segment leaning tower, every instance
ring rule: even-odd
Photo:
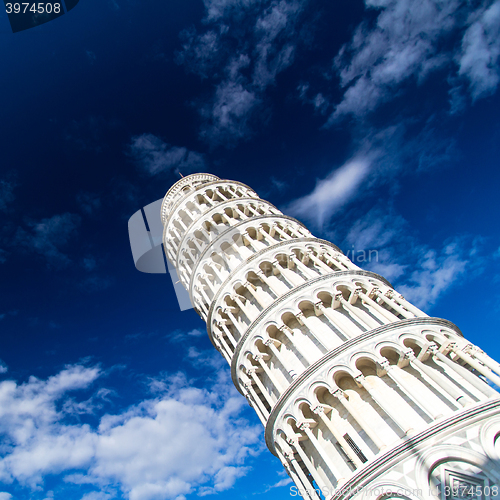
[[[384,277],[358,268],[332,243],[315,237],[299,221],[285,215],[244,184],[207,174],[192,174],[175,183],[166,194],[161,207],[164,247],[199,316],[206,322],[210,340],[229,364],[234,385],[255,410],[265,429],[265,440],[270,451],[280,460],[294,483],[290,494],[311,500],[404,498],[409,499],[464,499],[493,500],[500,492],[500,393],[500,364],[467,340],[452,322],[429,316],[402,297]]]

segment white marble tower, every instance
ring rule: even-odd
[[[285,215],[244,184],[207,174],[192,174],[174,184],[164,198],[161,210],[164,247],[198,314],[206,321],[209,338],[229,364],[235,387],[245,396],[264,426],[267,447],[280,460],[294,482],[290,494],[311,500],[328,499],[462,499],[500,500],[500,394],[495,390],[500,384],[500,364],[464,338],[459,329],[450,321],[430,317],[403,298],[382,276],[359,269],[332,243],[316,238],[298,221]]]

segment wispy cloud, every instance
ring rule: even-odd
[[[27,229],[19,227],[15,235],[14,243],[29,252],[33,252],[44,257],[48,265],[52,267],[65,267],[71,262],[70,259],[63,251],[72,237],[76,235],[81,219],[77,214],[65,213],[60,215],[55,215],[50,218],[46,218],[39,221],[27,221],[26,225]]]
[[[402,294],[418,307],[429,308],[467,273],[468,280],[482,272],[487,264],[487,259],[481,255],[482,238],[467,236],[459,236],[449,239],[436,248],[421,242],[412,231],[407,221],[392,210],[374,208],[352,224],[344,239],[344,247],[352,247],[352,254],[356,255],[360,250],[365,250],[365,254],[372,249],[372,258],[358,263],[361,267],[379,274],[390,280]]]
[[[217,88],[213,100],[202,108],[202,115],[206,120],[200,135],[212,144],[218,144],[223,142],[227,145],[234,144],[235,141],[249,136],[252,132],[250,126],[253,113],[262,102],[255,91],[246,89],[241,82],[230,81],[223,81]]]
[[[109,288],[113,285],[114,281],[111,277],[98,275],[94,273],[89,275],[82,279],[79,283],[79,288],[84,291],[89,293],[101,291],[105,290]]]
[[[313,222],[317,227],[321,228],[326,220],[330,217],[340,208],[352,198],[363,181],[369,173],[370,163],[370,159],[361,157],[352,159],[334,171],[326,178],[317,182],[315,189],[309,194],[295,200],[283,210],[304,220]]]
[[[443,249],[439,252],[435,250],[422,248],[420,252],[420,258],[418,262],[418,266],[411,274],[407,282],[399,286],[399,291],[403,293],[410,301],[419,307],[428,307],[434,305],[438,298],[454,284],[470,267],[470,253],[463,246],[460,241],[456,240],[445,245]]]
[[[137,164],[142,170],[152,176],[160,173],[173,171],[177,173],[182,172],[190,173],[190,172],[203,170],[205,166],[204,156],[199,153],[191,151],[184,147],[171,146],[158,137],[152,134],[143,134],[141,135],[132,137],[131,141],[127,148],[127,153]]]
[[[473,99],[477,99],[489,95],[495,91],[500,80],[500,69],[498,65],[498,61],[500,54],[500,1],[498,0],[491,5],[472,15],[474,21],[468,28],[463,37],[461,50],[456,57],[459,67],[459,74],[467,78]]]
[[[316,109],[329,114],[328,124],[332,125],[349,115],[361,119],[384,103],[399,97],[407,91],[408,83],[423,84],[432,73],[442,70],[450,82],[451,110],[458,110],[457,101],[461,97],[462,87],[467,86],[473,99],[489,95],[497,88],[500,77],[498,62],[500,51],[500,0],[464,3],[458,0],[364,0],[367,10],[377,11],[375,22],[364,21],[356,28],[350,41],[343,45],[333,61],[333,69],[337,76],[330,81],[339,84],[342,94],[340,102],[332,97],[337,89],[314,89],[307,82],[298,86],[301,98],[313,104]]]
[[[14,201],[15,197],[14,193],[15,183],[11,181],[5,180],[0,180],[0,211],[4,211],[11,202]]]
[[[297,35],[300,28],[299,23],[308,0],[275,0],[271,1],[249,0],[205,0],[206,15],[204,22],[206,28],[203,33],[198,33],[193,29],[184,31],[181,35],[183,46],[176,59],[188,70],[204,78],[209,78],[214,81],[215,91],[211,97],[197,104],[204,120],[200,135],[212,145],[232,146],[239,140],[252,136],[254,123],[262,123],[263,112],[257,117],[257,111],[264,111],[265,91],[270,85],[274,85],[277,76],[294,62],[296,50],[301,38]]]
[[[292,483],[292,479],[288,477],[287,477],[280,480],[274,484],[267,486],[263,493],[266,493],[272,490],[272,489],[279,488],[286,486],[287,486]]]
[[[87,500],[111,498],[122,494],[131,500],[176,499],[193,492],[199,494],[228,490],[238,478],[246,473],[245,459],[258,441],[259,429],[245,424],[240,415],[244,402],[227,380],[206,389],[186,386],[186,379],[180,375],[176,381],[164,381],[164,391],[153,399],[147,399],[118,414],[101,415],[98,427],[93,428],[87,424],[70,423],[81,414],[94,412],[102,406],[97,402],[110,395],[99,390],[92,398],[79,402],[67,393],[81,389],[88,390],[101,374],[100,369],[78,366],[69,367],[47,380],[32,379],[20,385],[13,381],[0,382],[0,412],[1,430],[8,445],[2,448],[0,455],[0,480],[33,489],[42,489],[45,475],[62,474],[67,484],[95,486],[95,492],[87,494]],[[75,474],[75,469],[83,472]]]
[[[80,192],[77,196],[77,202],[79,206],[83,213],[90,215],[98,211],[101,207],[101,200],[99,196],[95,193],[87,192]]]

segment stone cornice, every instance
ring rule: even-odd
[[[280,214],[268,214],[258,217],[250,218],[235,225],[230,227],[221,233],[213,240],[210,243],[204,251],[200,255],[195,263],[190,277],[189,290],[191,301],[193,302],[192,288],[194,283],[193,278],[196,274],[199,265],[209,251],[212,251],[215,244],[217,242],[234,230],[248,223],[252,228],[252,223],[256,221],[261,222],[270,219],[276,219],[293,221],[305,228],[302,223],[291,217]],[[179,266],[179,256],[178,254],[176,265]]]
[[[212,174],[202,173],[198,173],[196,174],[192,174],[184,177],[172,185],[165,195],[162,202],[160,213],[161,218],[163,223],[166,218],[166,207],[168,202],[169,197],[174,196],[185,186],[190,185],[191,180],[192,181],[212,179],[212,183],[220,179],[216,176]]]
[[[271,452],[275,454],[272,436],[274,424],[281,410],[287,403],[289,398],[303,382],[323,365],[342,354],[349,349],[372,338],[383,334],[389,331],[410,326],[429,325],[444,326],[454,331],[463,338],[462,332],[456,325],[449,321],[444,319],[432,317],[418,317],[409,319],[402,320],[382,326],[364,333],[345,342],[340,346],[327,353],[321,358],[311,365],[294,380],[290,385],[282,394],[273,408],[266,423],[265,437],[266,443]],[[234,376],[233,381],[239,391],[239,388]]]
[[[219,179],[214,181],[201,184],[195,186],[193,190],[186,194],[187,197],[204,188],[216,185],[235,184],[246,188],[252,192],[256,193],[252,188],[241,182],[223,179]],[[178,200],[169,211],[169,216],[162,220],[165,230],[168,225],[170,217],[177,209],[180,203],[184,201],[185,197]],[[258,197],[249,199],[255,200],[259,200],[266,201],[257,196]],[[240,199],[235,197],[234,200]],[[240,198],[243,199],[247,199],[245,198]]]
[[[242,392],[239,387],[236,375],[236,369],[240,352],[247,339],[253,332],[253,331],[270,312],[284,301],[306,289],[324,281],[333,280],[347,276],[365,276],[374,278],[382,282],[391,288],[393,288],[391,284],[383,277],[369,271],[353,270],[345,271],[335,272],[312,279],[301,285],[294,288],[285,294],[277,298],[272,304],[262,311],[260,315],[254,320],[240,340],[238,342],[233,355],[231,365],[231,372],[232,380],[239,392]],[[373,332],[378,332],[381,328],[385,332],[385,328],[395,324],[399,325],[401,321],[388,325],[384,325],[374,330],[372,330],[346,342],[326,355],[308,368],[301,376],[297,378],[285,392],[285,395],[291,387],[295,387],[299,379],[314,366],[315,366],[332,353],[336,353],[338,350],[342,350],[345,345],[355,345],[358,338],[363,337]],[[281,396],[277,404],[282,400]],[[413,321],[411,320],[402,320],[405,321]]]
[[[207,216],[213,212],[218,212],[222,207],[222,211],[229,204],[236,202],[236,204],[243,202],[261,202],[268,206],[269,206],[278,210],[272,203],[257,198],[245,197],[243,198],[236,198],[221,202],[217,205],[208,209],[204,212],[194,221],[188,226],[182,237],[177,250],[176,265],[179,266],[179,252],[183,245],[188,235],[193,234],[193,227],[202,221],[205,221]],[[245,222],[249,222],[250,220],[254,220],[254,218],[249,218],[236,224],[217,236],[215,239],[210,241],[210,245],[204,251],[208,250],[212,244],[218,240],[221,236],[225,234],[233,228],[238,226]],[[281,214],[269,214],[265,216],[281,216]],[[165,225],[164,238],[166,234],[166,227]]]
[[[323,240],[313,236],[309,237],[297,238],[280,242],[274,245],[265,248],[256,253],[241,263],[238,267],[234,269],[228,277],[220,286],[211,303],[206,322],[207,324],[207,329],[210,339],[213,344],[212,336],[210,328],[211,318],[215,306],[218,300],[220,295],[228,284],[240,270],[248,266],[252,262],[269,252],[282,247],[289,246],[299,243],[319,243],[328,246],[343,255],[343,252],[334,244],[326,240]]]

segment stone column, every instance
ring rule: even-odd
[[[253,359],[255,359],[261,366],[262,367],[272,383],[279,393],[282,393],[285,389],[277,379],[276,379],[274,374],[264,360],[262,354],[256,354],[258,355],[253,355]]]
[[[345,480],[341,473],[338,469],[336,465],[331,459],[324,449],[318,441],[318,440],[312,431],[308,422],[302,422],[298,424],[298,428],[305,432],[310,441],[323,461],[330,470],[334,476],[336,480],[338,485],[342,484]]]
[[[364,463],[360,459],[345,440],[341,432],[339,432],[339,424],[337,421],[337,425],[331,422],[329,418],[325,415],[324,408],[321,406],[311,407],[311,411],[316,414],[317,414],[319,418],[325,425],[330,431],[336,440],[349,458],[357,468],[361,467]],[[334,410],[332,408],[331,412],[332,414]]]
[[[256,384],[267,401],[271,408],[273,408],[275,401],[270,395],[268,390],[257,375],[257,368],[250,368],[246,370],[247,373]]]
[[[255,390],[251,383],[247,384],[247,388],[252,399],[259,408],[266,423],[268,419],[270,414],[263,402]],[[266,396],[266,392],[261,394],[265,397]],[[269,406],[272,408],[272,405]]]
[[[386,361],[378,362],[387,375],[406,396],[415,403],[418,408],[422,409],[427,416],[434,420],[444,416],[436,411],[422,398],[417,398],[415,388],[409,386],[407,382],[403,378],[400,373],[400,368],[394,365],[390,365],[389,361],[385,360]]]
[[[269,339],[264,342],[265,345],[269,347],[271,351],[276,358],[283,367],[284,369],[290,376],[293,379],[297,377],[297,374],[293,368],[287,366],[287,364],[282,357],[281,353],[278,349],[275,344],[275,340],[271,339]]]
[[[246,281],[243,286],[245,287],[254,298],[259,305],[264,309],[268,306],[259,295],[256,290],[256,287],[248,281]]]
[[[351,416],[358,424],[363,430],[370,438],[377,447],[382,451],[386,448],[386,444],[381,440],[376,432],[369,424],[365,419],[363,415],[355,408],[350,403],[342,390],[338,389],[330,392],[335,398],[337,398]]]
[[[364,376],[361,374],[355,377],[355,381],[366,390],[372,399],[382,410],[406,435],[410,436],[414,434],[414,429],[408,424],[402,420],[397,411],[397,408],[393,410],[382,393],[381,393],[366,380]]]
[[[321,500],[310,481],[305,475],[302,469],[298,464],[295,455],[291,449],[284,454],[296,473],[299,480],[298,487],[302,486],[306,496],[304,497],[312,500]]]
[[[436,345],[430,345],[429,350],[434,358],[442,362],[454,371],[468,382],[479,391],[489,397],[497,397],[499,396],[498,392],[493,389],[484,381],[464,367],[453,361],[439,351]]]
[[[218,322],[218,326],[223,329],[234,348],[238,347],[237,346],[237,343],[232,334],[225,324],[221,321],[222,322]]]
[[[492,381],[495,385],[500,386],[500,377],[495,374],[485,365],[481,364],[470,355],[458,348],[458,346],[454,343],[452,343],[451,348],[452,352],[467,363],[481,374]]]
[[[261,269],[256,274],[269,288],[271,290],[275,293],[275,295],[279,297],[281,294],[281,292],[279,292],[273,287],[268,278]]]
[[[328,339],[325,339],[322,334],[321,338],[318,331],[310,324],[309,319],[305,316],[303,312],[296,314],[295,316],[299,324],[306,326],[310,333],[312,337],[318,341],[325,351],[329,350],[329,345]]]
[[[456,403],[456,408],[466,406],[472,403],[469,397],[452,385],[443,375],[432,368],[426,365],[415,357],[413,353],[405,353],[405,357],[409,359],[410,364],[416,368],[419,371],[423,373],[439,386],[444,392],[452,397]]]

